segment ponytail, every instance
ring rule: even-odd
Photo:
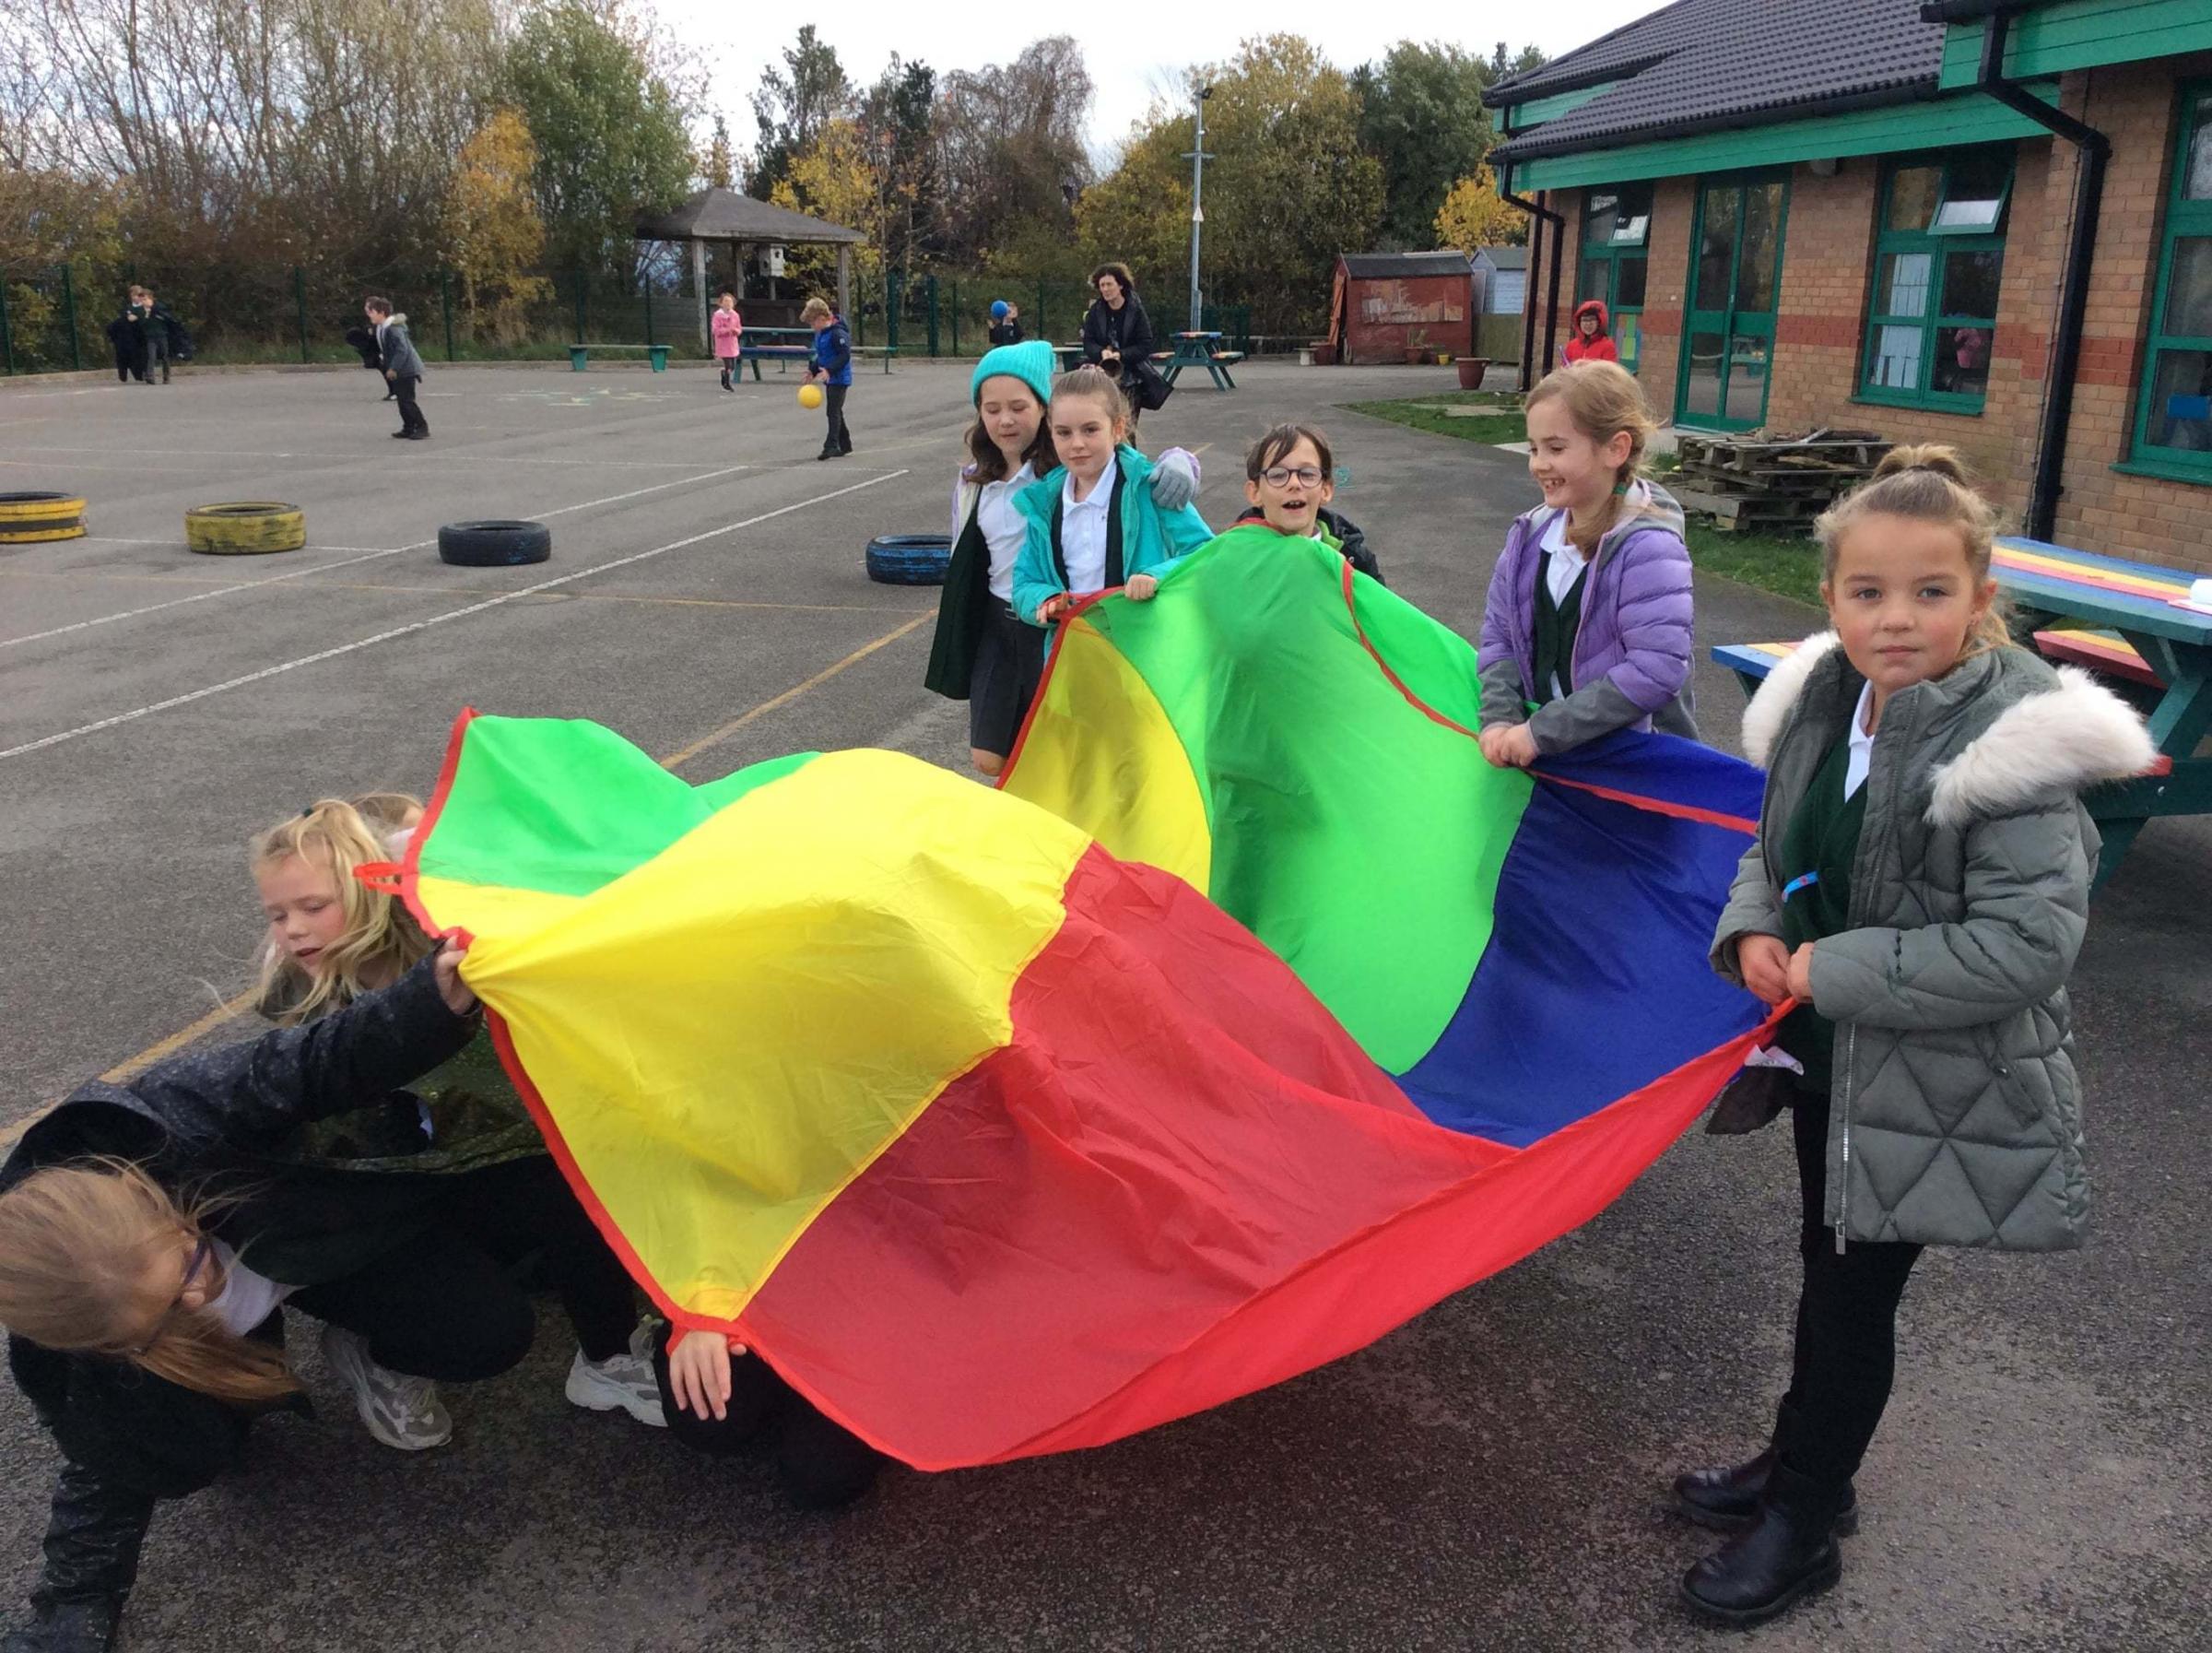
[[[1612,495],[1589,523],[1567,525],[1567,539],[1586,558],[1594,558],[1605,537],[1615,529],[1626,511],[1630,490],[1639,479],[1649,442],[1657,428],[1636,379],[1615,361],[1583,361],[1551,372],[1527,396],[1524,410],[1556,398],[1563,402],[1571,423],[1587,439],[1601,445],[1624,433],[1630,437],[1630,453],[1617,472]]]

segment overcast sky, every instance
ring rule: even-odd
[[[1101,159],[1116,147],[1161,88],[1179,87],[1181,72],[1190,65],[1226,59],[1243,37],[1277,31],[1303,35],[1344,69],[1375,58],[1399,39],[1442,41],[1487,56],[1500,38],[1513,50],[1533,42],[1555,56],[1658,7],[1659,0],[1557,0],[1536,5],[1441,4],[1437,0],[1404,0],[1381,19],[1353,0],[1279,0],[1266,6],[1193,5],[1190,0],[1115,0],[1112,5],[1045,9],[892,0],[847,0],[817,24],[855,82],[873,81],[892,52],[943,71],[1009,60],[1037,35],[1066,31],[1079,40],[1096,90],[1088,136]],[[725,0],[645,0],[678,35],[706,49],[716,72],[714,97],[738,143],[749,145],[756,132],[748,100],[762,68],[791,42],[805,10],[782,13],[789,24],[772,23],[770,10],[731,7]]]

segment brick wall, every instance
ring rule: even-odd
[[[1965,416],[1856,402],[1882,160],[1847,157],[1829,178],[1793,168],[1767,423],[1776,432],[1829,425],[1876,429],[1900,442],[1947,442],[1967,454],[2010,524],[2017,524],[2027,503],[2069,227],[2076,163],[2072,147],[2046,138],[2019,143],[1984,411]],[[2067,75],[2061,87],[2063,107],[2107,134],[2112,143],[2054,534],[2065,544],[2201,572],[2212,572],[2212,488],[2118,473],[2131,442],[2172,145],[2177,83],[2212,74],[2212,55]],[[1655,414],[1665,421],[1675,407],[1697,181],[1679,177],[1657,183],[1651,234],[1640,377]],[[1582,192],[1552,192],[1545,203],[1568,217],[1559,339],[1567,337],[1583,208]],[[1530,295],[1540,350],[1548,272]]]

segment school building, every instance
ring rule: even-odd
[[[1700,431],[1870,427],[1898,441],[1945,441],[1969,455],[2013,525],[2034,538],[2212,573],[2212,0],[1681,0],[1488,92],[1507,136],[1491,157],[1507,197],[1534,214],[1524,339],[1524,373],[1557,363],[1575,302],[1606,300],[1621,354],[1661,417]]]

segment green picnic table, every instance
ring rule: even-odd
[[[2031,635],[2041,652],[2054,658],[2084,664],[2110,677],[2142,707],[2161,762],[2143,776],[2094,788],[2084,798],[2105,840],[2097,881],[2109,878],[2150,818],[2212,813],[2212,759],[2195,753],[2212,726],[2212,610],[2185,606],[2192,577],[2172,570],[2010,536],[1997,540],[1991,571],[2013,609],[2016,632]],[[1793,645],[1770,643],[1715,646],[1712,657],[1734,672],[1748,695]]]
[[[1161,374],[1171,385],[1174,384],[1185,367],[1204,367],[1212,378],[1216,387],[1233,391],[1236,387],[1230,371],[1230,366],[1244,360],[1243,353],[1221,349],[1220,344],[1223,335],[1218,331],[1183,331],[1173,334],[1174,347]]]

